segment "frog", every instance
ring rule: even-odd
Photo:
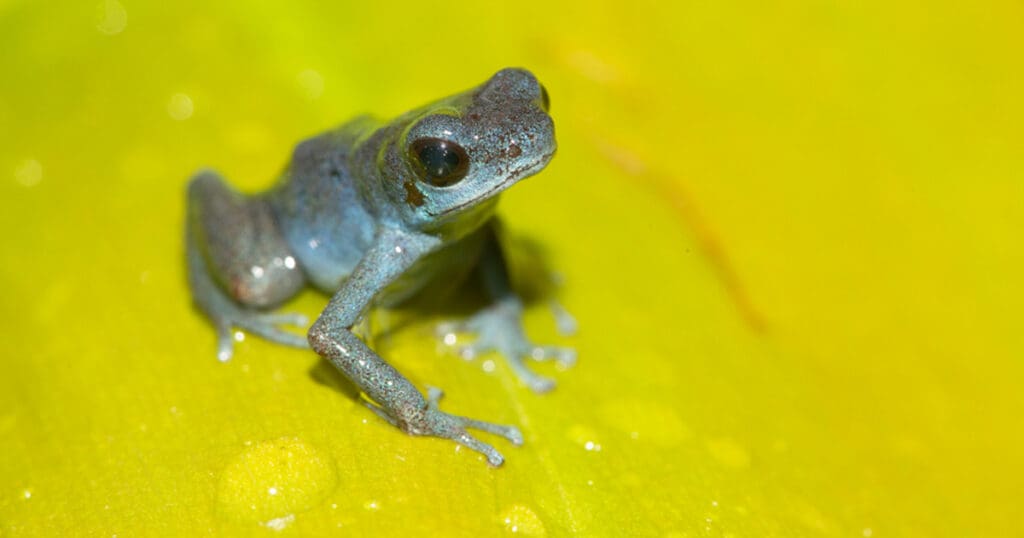
[[[398,306],[430,290],[475,275],[483,287],[489,303],[466,319],[441,325],[446,342],[457,332],[476,335],[460,352],[467,357],[494,351],[504,357],[516,377],[535,393],[549,392],[556,384],[527,367],[527,360],[552,361],[570,367],[577,358],[572,347],[534,344],[523,331],[524,300],[512,285],[496,205],[503,191],[547,167],[557,149],[548,91],[529,70],[506,67],[476,87],[432,102],[388,121],[362,115],[298,144],[280,176],[267,191],[247,194],[235,189],[214,169],[201,169],[187,183],[185,238],[188,282],[194,304],[213,324],[217,337],[217,359],[231,360],[235,333],[238,328],[277,344],[313,350],[359,388],[361,401],[384,421],[411,435],[446,438],[483,455],[491,466],[502,466],[505,457],[494,447],[468,432],[476,429],[522,446],[524,439],[518,427],[451,414],[440,409],[441,389],[429,386],[426,395],[368,344],[357,329],[372,308]],[[331,297],[312,326],[303,315],[281,311],[282,305],[310,286]],[[304,337],[293,329],[307,329]]]

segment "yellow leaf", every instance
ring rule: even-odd
[[[423,3],[135,2],[106,0],[80,6],[70,2],[0,2],[0,246],[0,346],[0,536],[369,535],[522,536],[1024,536],[1018,509],[1024,466],[1022,335],[1024,195],[1024,15],[1020,3],[610,2]],[[475,84],[508,64],[537,72],[552,98],[560,152],[547,170],[507,193],[500,210],[521,250],[514,257],[523,280],[530,280],[533,253],[564,278],[554,294],[579,319],[579,336],[561,340],[543,303],[530,305],[526,330],[538,341],[576,346],[580,361],[572,370],[535,366],[560,384],[551,395],[533,395],[493,356],[464,362],[438,345],[431,330],[441,315],[381,312],[396,330],[374,337],[388,359],[417,385],[445,388],[444,410],[521,426],[527,442],[519,449],[490,438],[508,459],[501,470],[447,441],[406,436],[359,405],[353,387],[311,352],[282,348],[241,333],[233,361],[216,361],[213,330],[190,306],[183,261],[184,184],[193,170],[210,165],[247,191],[269,186],[299,140],[363,112],[387,116]],[[310,291],[288,306],[315,316],[327,299]]]

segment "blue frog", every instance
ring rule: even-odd
[[[201,171],[189,181],[186,233],[189,282],[194,301],[213,323],[218,336],[218,358],[224,362],[232,357],[232,329],[241,328],[277,343],[312,349],[332,364],[368,397],[366,404],[384,420],[410,434],[443,437],[482,453],[494,467],[505,461],[496,449],[468,434],[467,427],[496,434],[518,445],[524,441],[519,429],[449,414],[438,409],[441,390],[430,388],[426,398],[403,376],[352,331],[371,306],[393,306],[476,270],[493,302],[476,314],[447,329],[475,333],[477,338],[464,350],[470,355],[495,350],[505,357],[516,375],[535,392],[548,392],[555,383],[527,369],[525,359],[555,360],[567,366],[576,360],[573,349],[531,344],[522,329],[523,302],[511,286],[496,228],[495,206],[502,191],[543,169],[555,154],[556,144],[547,91],[528,70],[505,68],[476,88],[440,100],[385,123],[363,116],[299,144],[278,182],[266,192],[250,196],[235,191],[214,171]],[[304,338],[281,327],[307,324],[302,316],[274,311],[308,285],[333,295]]]

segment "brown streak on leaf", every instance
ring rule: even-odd
[[[751,329],[758,333],[766,332],[768,328],[764,317],[753,304],[721,243],[703,217],[693,199],[677,181],[667,174],[650,170],[640,158],[629,151],[606,140],[595,138],[596,145],[609,161],[628,175],[641,179],[648,186],[656,190],[661,197],[669,202],[685,227],[693,232],[702,253],[710,262],[714,271],[723,284],[742,318]]]

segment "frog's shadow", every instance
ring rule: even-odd
[[[371,346],[375,351],[386,353],[390,337],[429,317],[441,320],[453,320],[464,319],[487,305],[490,301],[478,276],[474,274],[465,277],[461,284],[418,296],[395,310],[400,313],[396,320],[372,335]],[[514,289],[527,308],[552,300],[560,284],[560,276],[550,268],[548,251],[539,242],[524,236],[506,237],[505,255]],[[357,387],[325,359],[320,359],[309,371],[310,377],[317,383],[334,389],[358,401],[362,397]]]

